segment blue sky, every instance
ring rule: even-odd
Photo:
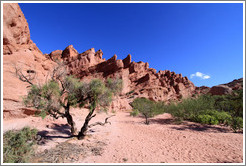
[[[108,59],[115,54],[121,59],[125,58],[128,54],[132,54],[132,60],[137,62],[139,61],[148,62],[151,67],[160,70],[170,70],[188,77],[196,86],[212,86],[228,82],[243,77],[243,4],[233,3],[228,4],[217,3],[205,4],[201,3],[193,4],[188,3],[176,4],[96,4],[32,4],[22,3],[20,6],[28,22],[31,34],[31,38],[43,53],[48,53],[59,49],[63,50],[66,46],[71,45],[81,53],[91,48],[102,49],[104,54],[103,57]]]

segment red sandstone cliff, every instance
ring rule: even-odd
[[[54,62],[44,57],[42,53],[32,41],[30,38],[30,33],[29,29],[28,24],[18,4],[14,3],[4,3],[3,6],[3,103],[4,115],[12,114],[19,116],[20,112],[23,112],[24,107],[21,102],[23,97],[27,92],[27,86],[30,84],[22,82],[18,79],[15,73],[15,68],[21,69],[24,74],[26,74],[28,70],[32,70],[36,71],[37,79],[34,79],[35,83],[43,83],[48,73],[53,67]]]

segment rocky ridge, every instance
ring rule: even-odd
[[[129,104],[135,97],[145,97],[155,101],[164,101],[168,102],[185,98],[190,97],[195,89],[194,85],[187,77],[183,77],[182,74],[177,74],[168,70],[161,71],[157,72],[154,68],[149,68],[149,63],[139,62],[132,62],[130,53],[124,60],[117,59],[117,54],[107,60],[102,58],[103,54],[102,50],[94,51],[96,49],[92,48],[82,53],[78,53],[71,45],[62,50],[57,50],[45,55],[53,60],[59,60],[65,63],[68,67],[70,74],[74,75],[82,80],[89,80],[93,78],[105,79],[110,78],[119,78],[123,80],[123,89],[120,98],[113,103],[113,107],[119,109],[131,109]]]

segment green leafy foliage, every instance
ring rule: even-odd
[[[146,122],[144,123],[149,124],[148,118],[153,117],[155,114],[155,103],[152,101],[148,99],[144,98],[136,98],[131,104],[133,108],[133,109],[137,110],[145,117],[146,121]]]
[[[152,117],[156,115],[164,113],[165,111],[166,106],[164,102],[155,102],[145,98],[136,98],[131,104],[133,108],[133,111],[129,114],[132,116],[137,116],[140,112],[146,119],[146,124],[149,124],[148,118]]]
[[[35,145],[35,137],[37,133],[37,130],[35,129],[31,129],[28,127],[26,127],[21,130],[17,131],[10,130],[12,131],[7,131],[3,136],[3,162],[6,163],[23,163],[28,162],[33,152],[33,145]]]
[[[130,116],[133,116],[134,117],[139,115],[139,111],[136,109],[134,109],[131,113],[130,111]]]
[[[108,78],[106,82],[106,88],[107,86],[109,90],[113,92],[111,93],[117,94],[121,92],[123,87],[123,83],[122,79],[116,79]]]
[[[60,90],[59,85],[58,83],[52,80],[42,86],[32,85],[32,86],[28,93],[27,97],[24,98],[24,104],[27,106],[31,106],[41,111],[39,115],[43,118],[48,114],[50,113],[59,111],[61,107],[60,102],[60,98],[61,94]]]
[[[89,95],[93,97],[90,98],[95,102],[96,105],[94,106],[101,106],[105,108],[105,107],[109,106],[109,105],[112,101],[114,95],[116,95],[121,92],[123,84],[121,79],[107,79],[106,83],[103,83],[101,80],[97,79],[93,79],[89,84],[90,89],[89,91]]]
[[[201,115],[198,115],[197,120],[197,122],[199,122],[203,124],[217,125],[219,123],[217,119],[213,116],[205,114]]]
[[[205,124],[221,124],[230,125],[234,131],[238,131],[242,129],[243,125],[243,119],[242,121],[243,115],[243,90],[233,91],[233,94],[229,95],[216,96],[206,95],[202,95],[195,99],[185,99],[180,103],[172,103],[165,108],[166,112],[171,114],[178,119],[187,120],[193,121]]]
[[[233,117],[231,123],[231,125],[230,125],[234,132],[240,131],[243,127],[243,118],[239,117]]]

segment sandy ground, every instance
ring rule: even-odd
[[[168,113],[151,118],[150,125],[144,125],[144,119],[140,117],[131,117],[128,112],[117,112],[115,117],[110,118],[111,125],[109,124],[102,126],[95,126],[88,132],[88,136],[83,140],[78,140],[74,138],[69,138],[70,131],[65,119],[54,120],[48,117],[43,120],[39,117],[31,117],[19,119],[4,119],[3,124],[3,131],[6,131],[10,129],[19,129],[25,126],[29,126],[37,128],[41,134],[44,134],[50,138],[44,145],[39,145],[36,152],[40,152],[54,148],[63,142],[68,142],[74,145],[83,146],[89,143],[98,142],[103,142],[104,144],[102,152],[98,155],[87,154],[87,156],[73,162],[84,163],[243,163],[243,133],[234,133],[225,127],[217,126],[206,126],[190,122],[184,122],[181,124],[176,124]],[[78,130],[82,126],[87,110],[74,110],[72,111],[74,115],[76,114],[75,120]],[[92,121],[92,123],[96,121],[104,121],[104,118],[113,114],[99,113]]]

